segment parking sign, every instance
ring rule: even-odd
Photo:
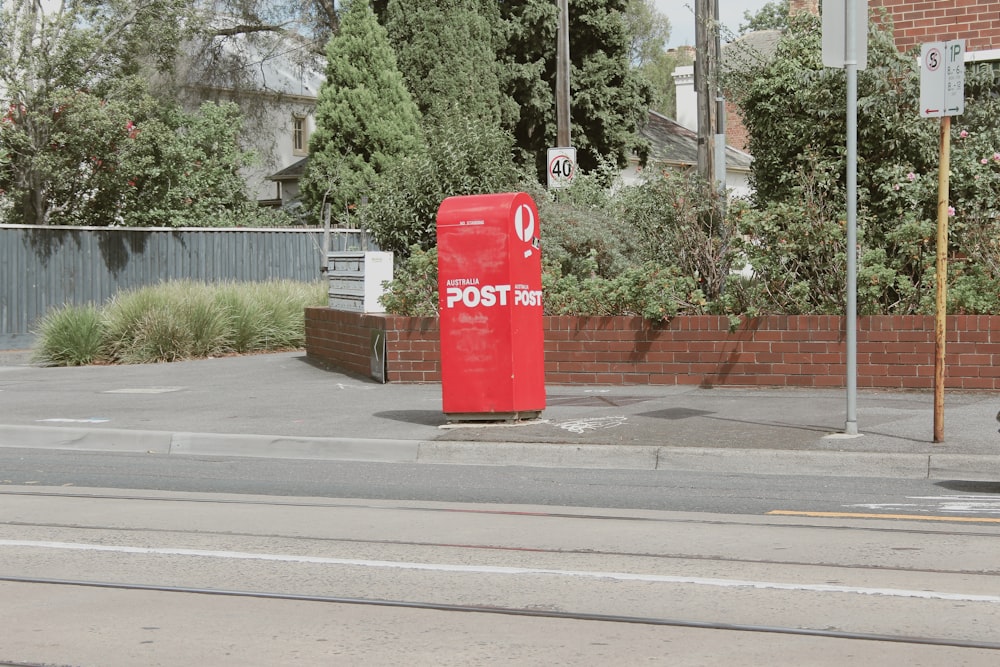
[[[961,115],[964,111],[965,55],[965,39],[927,43],[921,47],[920,116],[925,118]]]

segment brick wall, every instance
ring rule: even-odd
[[[660,326],[636,317],[545,317],[545,357],[547,384],[695,384],[699,385],[843,387],[846,374],[846,344],[842,316],[772,316],[745,320],[731,333],[728,318],[712,316],[682,316]],[[371,329],[384,331],[387,344],[387,382],[439,382],[439,329],[436,319],[362,315],[312,307],[306,311],[306,343],[308,358],[360,375],[369,376]],[[862,388],[932,389],[934,380],[934,317],[880,316],[858,318],[858,386]],[[1000,390],[1000,316],[952,316],[948,318],[946,386],[953,389]]]
[[[926,42],[943,41],[955,39],[965,39],[967,52],[1000,47],[1000,3],[974,0],[875,0],[871,4],[872,10],[883,6],[891,14],[895,28],[896,45],[899,50],[907,51]],[[879,12],[874,10],[873,15],[879,17]]]

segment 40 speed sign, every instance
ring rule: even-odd
[[[547,154],[547,184],[550,189],[569,186],[577,170],[575,148],[565,148],[549,148]]]

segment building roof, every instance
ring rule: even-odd
[[[674,120],[654,111],[650,110],[646,122],[639,130],[640,135],[649,141],[650,145],[649,161],[667,165],[682,166],[697,166],[698,143],[696,133],[682,126]],[[751,155],[730,146],[726,146],[726,170],[741,171],[749,171],[752,160]]]
[[[298,181],[303,175],[309,159],[308,156],[299,160],[277,172],[267,177],[268,180],[275,181]]]
[[[781,30],[762,30],[748,33],[722,46],[722,66],[725,71],[742,71],[773,59],[782,34]]]

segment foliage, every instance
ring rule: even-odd
[[[584,276],[564,273],[558,262],[545,259],[542,277],[546,315],[637,315],[658,321],[670,318],[678,313],[697,311],[706,302],[693,280],[680,275],[676,268],[650,262],[642,265],[626,267],[611,277],[598,276],[595,252],[582,261]],[[386,284],[387,292],[382,298],[382,305],[391,313],[409,316],[435,316],[438,312],[437,271],[437,248],[426,251],[414,246],[409,256],[397,270],[393,281]]]
[[[374,182],[369,203],[360,208],[361,224],[371,231],[380,248],[405,257],[414,244],[427,251],[436,244],[436,213],[442,201],[449,196],[481,194],[518,190],[524,178],[511,160],[512,140],[506,133],[480,119],[452,117],[443,124],[430,128],[426,149],[398,160]]]
[[[644,260],[635,255],[628,226],[614,217],[622,191],[617,195],[601,186],[606,176],[592,175],[578,178],[571,187],[552,195],[538,188],[532,195],[538,204],[541,221],[545,310],[547,314],[613,315],[630,314],[661,320],[682,312],[702,312],[707,302],[695,278],[686,275],[667,258]],[[408,257],[400,264],[382,302],[389,312],[405,315],[425,316],[437,313],[437,250],[413,246]]]
[[[793,16],[772,61],[730,74],[728,84],[749,128],[756,210],[739,223],[751,240],[745,249],[760,279],[758,307],[786,312],[841,312],[843,281],[823,265],[840,261],[840,251],[835,249],[838,220],[844,220],[846,157],[844,148],[846,83],[843,71],[823,68],[820,61],[820,26],[816,16]],[[938,123],[919,119],[919,74],[914,60],[897,52],[890,28],[873,23],[869,29],[868,67],[858,75],[858,313],[933,313],[937,205]],[[954,216],[950,220],[949,254],[955,259],[950,276],[956,288],[948,306],[952,311],[981,312],[994,300],[1000,278],[997,244],[1000,185],[993,167],[1000,140],[997,78],[991,68],[967,67],[966,113],[954,121],[951,161],[951,199]]]
[[[143,66],[167,68],[177,54],[186,20],[190,16],[191,4],[185,0],[104,0],[100,2],[75,2],[49,6],[25,0],[11,0],[0,7],[0,95],[6,109],[0,137],[7,159],[0,186],[12,199],[11,218],[26,224],[49,224],[53,215],[65,213],[51,195],[54,187],[71,179],[90,179],[95,160],[103,160],[108,143],[107,126],[103,123],[84,136],[74,137],[65,151],[58,144],[66,141],[65,129],[77,111],[87,114],[123,81],[137,75]],[[94,195],[79,191],[79,199]],[[66,104],[75,105],[67,115]]]
[[[654,172],[642,185],[621,191],[619,198],[619,223],[631,231],[634,258],[640,262],[669,262],[678,268],[681,274],[694,280],[708,299],[716,299],[722,292],[734,260],[732,223],[725,216],[725,198],[692,173],[676,172]]]
[[[501,70],[496,57],[504,39],[497,0],[390,0],[387,7],[385,24],[389,38],[396,51],[399,67],[425,119],[437,122],[443,117],[453,115],[476,117],[488,123],[509,125],[518,114],[514,101],[501,93]]]
[[[340,33],[331,38],[327,46],[327,78],[320,91],[316,109],[316,129],[310,138],[310,158],[301,186],[303,199],[312,216],[320,220],[324,204],[330,205],[335,217],[360,203],[370,192],[376,176],[403,156],[420,148],[419,113],[396,65],[396,59],[383,27],[379,24],[366,0],[353,0],[342,15]]]
[[[676,267],[654,262],[632,265],[613,277],[606,278],[596,274],[596,261],[593,256],[589,259],[595,267],[591,277],[581,278],[574,274],[566,275],[561,273],[558,266],[547,262],[542,278],[546,315],[588,315],[592,316],[635,315],[660,322],[683,312],[697,312],[706,302],[695,281],[682,275]]]
[[[676,95],[676,86],[673,75],[677,67],[693,65],[693,52],[683,51],[669,51],[660,54],[640,67],[640,72],[650,83],[652,91],[652,97],[649,108],[670,118],[677,118]]]
[[[438,256],[436,247],[424,251],[418,244],[411,248],[408,256],[395,268],[393,280],[384,284],[386,291],[379,301],[387,312],[416,317],[436,316],[438,312],[438,304],[439,300],[437,278],[437,266]]]
[[[583,279],[595,276],[611,278],[627,268],[633,262],[629,255],[628,230],[615,219],[614,196],[602,185],[608,176],[598,173],[594,174],[578,174],[571,187],[548,193],[543,191],[535,194],[542,226],[542,252],[549,268],[560,275]]]
[[[739,206],[732,214],[739,233],[737,248],[753,270],[753,280],[747,282],[733,279],[729,288],[738,291],[737,298],[751,314],[767,313],[800,314],[818,313],[831,314],[844,312],[844,288],[846,284],[846,239],[842,197],[831,196],[827,188],[821,186],[827,175],[821,171],[823,165],[817,161],[814,171],[799,175],[801,179],[796,186],[794,199],[774,202],[760,209]]]
[[[629,54],[629,60],[632,65],[640,67],[654,60],[666,51],[666,46],[672,28],[669,19],[664,15],[658,12],[652,0],[629,0],[625,9],[625,19],[628,33],[631,38]]]
[[[620,166],[625,165],[629,152],[636,149],[644,153],[644,147],[638,144],[635,131],[638,123],[645,117],[652,94],[649,85],[629,64],[630,36],[624,19],[627,0],[581,0],[573,3],[569,19],[572,103],[571,107],[572,143],[578,150],[578,165],[585,170],[596,168],[601,159],[608,158]],[[556,124],[555,101],[557,7],[551,0],[510,0],[501,4],[501,14],[510,32],[502,60],[508,73],[505,90],[519,105],[520,115],[512,129],[521,163],[534,169],[540,182],[544,182],[546,149],[556,145]]]
[[[50,312],[39,325],[38,343],[33,355],[35,360],[49,365],[66,366],[77,366],[90,364],[101,358],[104,339],[102,317],[98,309],[92,306],[66,306]]]
[[[763,5],[755,14],[745,9],[743,16],[745,23],[741,23],[738,30],[740,36],[754,31],[775,30],[783,30],[789,26],[789,0],[773,0]]]
[[[56,310],[44,317],[39,326],[39,342],[35,351],[36,359],[49,365],[77,365],[91,363],[152,363],[227,354],[300,348],[304,343],[304,307],[326,304],[326,285],[276,281],[265,283],[231,283],[207,285],[190,281],[177,281],[120,293],[102,307],[75,307]]]

